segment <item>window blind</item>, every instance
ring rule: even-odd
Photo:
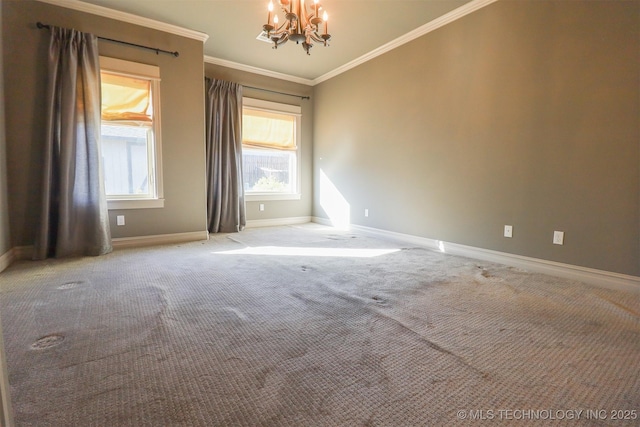
[[[295,128],[296,120],[295,116],[245,108],[243,109],[243,145],[247,147],[286,150],[292,151],[297,149],[295,138]]]
[[[102,120],[109,121],[127,121],[144,122],[148,123],[152,122],[151,81],[102,72],[101,77],[102,103]]]

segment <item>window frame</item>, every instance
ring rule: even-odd
[[[286,200],[301,200],[301,154],[302,140],[301,135],[302,107],[298,105],[287,104],[246,97],[243,97],[243,116],[244,114],[244,108],[268,112],[291,115],[295,117],[295,134],[296,150],[291,150],[295,155],[296,167],[295,165],[294,191],[290,192],[250,192],[244,191],[244,195],[245,201],[263,201]],[[243,157],[244,155],[244,144],[243,146]],[[274,149],[268,151],[279,151]]]
[[[153,119],[151,128],[153,136],[152,159],[149,164],[153,171],[152,195],[141,197],[136,195],[126,196],[107,196],[108,210],[126,209],[164,208],[164,193],[162,167],[161,110],[160,95],[160,66],[139,63],[110,57],[100,56],[100,71],[127,77],[149,80],[151,84],[151,95],[153,107]]]

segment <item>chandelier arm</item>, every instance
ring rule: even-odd
[[[286,15],[288,12],[289,14],[289,9],[288,9],[284,6],[286,5],[280,4],[280,8],[282,12]]]
[[[324,43],[324,39],[321,38],[317,33],[318,32],[312,32],[309,34],[311,38],[315,41],[320,43]]]
[[[302,29],[306,28],[310,21],[307,13],[307,9],[306,5],[301,2],[300,3],[300,10],[299,15],[298,15],[301,20],[300,25]]]
[[[288,34],[288,28],[285,27],[288,25],[288,21],[284,20],[286,21],[282,24],[276,29],[270,32],[270,34],[277,35],[283,34]]]
[[[328,46],[328,43],[331,39],[331,35],[327,34],[319,34],[315,31],[311,37],[314,41],[321,43],[323,43],[324,46]]]
[[[315,13],[314,9],[314,5],[310,6],[310,11],[306,11],[306,5],[304,8],[303,16],[303,20],[304,26],[310,28],[311,31],[316,32],[319,30],[319,25],[323,20]]]
[[[285,34],[278,38],[277,43],[279,45],[285,44],[289,39],[288,33],[283,33]]]

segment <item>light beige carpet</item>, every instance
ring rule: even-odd
[[[640,409],[640,299],[638,290],[611,290],[481,262],[310,224],[305,226],[251,229],[238,234],[214,236],[210,241],[116,252],[99,258],[18,262],[0,275],[0,304],[14,410],[18,426],[369,426],[500,425],[640,425],[637,412],[635,420],[614,420],[615,415],[630,418]]]

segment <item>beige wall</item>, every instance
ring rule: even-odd
[[[2,51],[5,40],[3,36],[0,42],[0,256],[8,252],[11,248],[9,221],[8,192],[7,188],[6,157],[5,115],[4,85],[3,72],[3,58]],[[0,4],[0,34],[2,34],[2,8]]]
[[[314,215],[328,217],[326,206],[331,183],[351,207],[351,223],[558,262],[640,276],[640,127],[639,2],[532,2],[502,2],[493,4],[315,87],[314,98]],[[552,245],[553,230],[565,231],[565,245]],[[504,224],[514,225],[513,239],[502,238]],[[367,219],[363,214],[365,207],[371,212]]]
[[[301,171],[301,200],[271,201],[250,201],[246,203],[246,214],[247,220],[268,220],[284,218],[307,217],[311,216],[312,192],[312,153],[313,117],[313,101],[256,90],[246,88],[242,91],[244,96],[264,100],[302,106],[302,139],[300,147]],[[205,76],[269,90],[304,96],[312,96],[313,87],[237,70],[212,64],[205,63]],[[258,207],[261,202],[265,205],[265,210],[261,212]]]
[[[203,45],[200,41],[35,1],[3,1],[4,20],[3,39],[7,41],[4,54],[5,76],[7,149],[10,216],[13,246],[25,246],[33,244],[40,203],[42,149],[45,121],[43,97],[46,90],[47,55],[49,31],[36,29],[35,22],[40,21],[53,25],[74,28],[101,36],[180,52],[179,58],[107,42],[100,42],[99,49],[102,55],[160,66],[161,77],[162,145],[165,208],[110,211],[112,237],[123,237],[206,231],[204,168],[204,124]],[[126,216],[126,226],[116,226],[115,218],[119,213]]]

